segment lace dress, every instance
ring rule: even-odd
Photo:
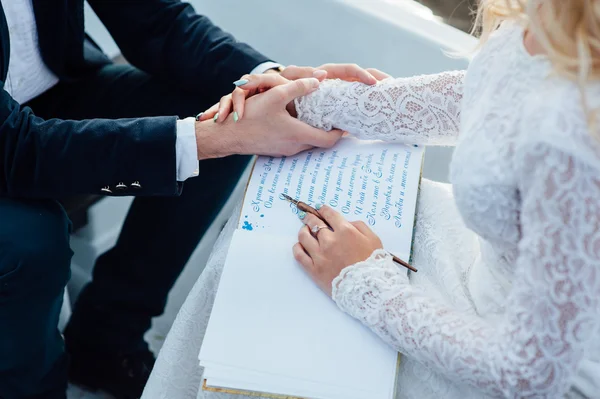
[[[384,254],[376,251],[368,260],[348,267],[334,280],[333,297],[341,310],[356,318],[404,355],[398,380],[398,398],[560,397],[580,393],[600,398],[600,307],[600,144],[590,133],[577,86],[551,74],[551,64],[542,56],[531,57],[522,45],[523,29],[513,24],[505,24],[476,56],[467,71],[403,79],[389,79],[373,87],[336,81],[324,82],[318,91],[296,102],[299,118],[321,129],[341,128],[361,138],[431,145],[456,145],[450,176],[452,186],[424,180],[418,206],[413,258],[419,272],[408,277]],[[165,343],[144,395],[149,398],[233,398],[200,390],[202,371],[196,361],[234,224],[233,220],[225,229],[204,272],[183,307]],[[590,107],[600,106],[600,86],[591,84],[586,95]]]

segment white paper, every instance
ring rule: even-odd
[[[254,232],[265,232],[275,235],[296,236],[301,224],[295,216],[297,208],[280,197],[282,193],[315,207],[316,203],[326,204],[341,212],[349,221],[363,220],[379,235],[385,248],[406,261],[410,254],[416,201],[424,148],[413,146],[359,140],[352,138],[344,138],[332,149],[317,149],[286,158],[261,157],[257,160],[247,190],[238,228]]]
[[[315,383],[304,380],[300,382],[298,379],[238,368],[227,367],[211,362],[203,362],[202,365],[206,368],[203,376],[207,381],[208,386],[258,392],[265,392],[266,387],[268,387],[268,393],[283,395],[287,396],[291,395],[300,397],[311,398],[327,397],[327,399],[361,399],[366,397],[370,398],[379,396],[388,398],[393,392],[388,393],[382,392],[379,394],[366,390],[358,391],[344,387],[328,385],[323,383]],[[386,387],[377,387],[382,389]]]
[[[325,397],[328,399],[352,399],[373,398],[373,393],[365,390],[358,392],[346,387],[332,386],[321,383],[314,383],[263,373],[258,373],[236,368],[223,367],[211,364],[209,374],[204,373],[208,386],[215,387],[275,394],[289,396],[296,396],[306,398],[316,398]]]
[[[236,230],[232,240],[208,327],[199,357],[204,365],[217,364],[243,370],[284,377],[272,380],[268,386],[269,379],[260,379],[266,384],[260,392],[272,392],[286,387],[287,395],[302,389],[311,381],[311,386],[322,386],[322,391],[329,391],[330,387],[340,387],[340,392],[356,392],[357,398],[372,399],[391,399],[395,378],[398,354],[362,324],[340,311],[331,299],[321,292],[292,258],[291,249],[296,240],[294,236],[265,234],[259,231]],[[314,398],[337,399],[333,396],[315,392]],[[282,380],[288,383],[290,378],[298,381],[285,387],[280,386]],[[220,377],[231,382],[232,377]],[[363,396],[359,392],[369,392]]]

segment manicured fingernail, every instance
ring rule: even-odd
[[[239,87],[244,85],[248,83],[249,81],[246,79],[241,79],[234,82],[232,83],[237,87]]]
[[[233,114],[233,118],[234,122],[238,122],[239,118],[239,116],[237,112],[234,112]]]
[[[303,220],[306,216],[306,212],[302,211],[299,211],[297,215],[300,220]]]
[[[213,120],[215,123],[216,123],[219,116],[219,115],[218,113],[214,115]]]
[[[322,208],[320,207],[324,206],[320,203],[317,203],[315,206],[315,208],[318,210]]]
[[[195,118],[196,121],[200,121],[200,120],[202,117],[204,113],[205,112],[200,112],[202,113],[197,114]]]

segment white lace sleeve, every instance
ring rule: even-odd
[[[387,256],[377,253],[368,261],[346,268],[334,282],[334,299],[341,309],[361,321],[397,350],[420,361],[457,381],[465,382],[492,396],[503,397],[558,397],[566,391],[585,351],[597,339],[600,317],[600,169],[583,162],[579,158],[546,144],[531,145],[522,161],[519,187],[522,197],[521,222],[522,228],[513,286],[506,304],[506,312],[502,321],[495,325],[475,316],[463,314],[433,300],[409,285],[404,272],[396,267]]]
[[[299,119],[313,126],[327,131],[336,128],[344,130],[362,139],[372,140],[399,141],[412,144],[437,145],[454,145],[459,132],[461,103],[463,88],[464,71],[454,71],[433,75],[426,75],[408,78],[387,79],[373,86],[336,80],[330,80],[323,82],[317,91],[307,96],[296,99],[295,104]]]

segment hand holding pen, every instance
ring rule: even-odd
[[[317,205],[316,209],[303,202],[296,200],[282,193],[282,197],[286,200],[297,206],[298,210],[304,213],[303,221],[308,227],[308,231],[318,242],[325,241],[325,245],[334,243],[341,248],[348,247],[350,252],[360,247],[369,241],[375,246],[364,258],[345,265],[347,266],[368,258],[372,254],[374,250],[382,248],[381,241],[364,222],[349,222],[340,214],[331,208],[326,206],[321,207]],[[394,262],[414,272],[418,271],[406,262],[394,255],[388,252],[391,255]],[[339,230],[349,234],[343,234],[345,237],[341,238],[341,234],[330,234]],[[320,235],[325,235],[324,240],[316,237]],[[309,240],[306,245],[314,247]],[[308,254],[307,249],[303,247],[305,254]],[[350,242],[343,242],[343,239],[350,240]]]

